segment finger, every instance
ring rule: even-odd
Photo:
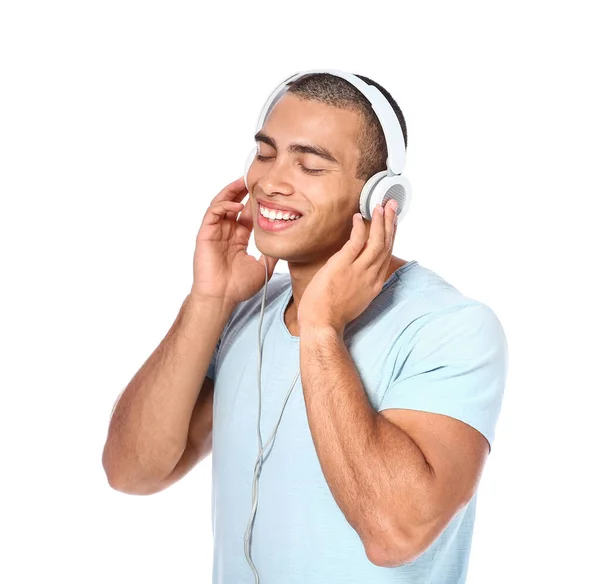
[[[253,210],[250,197],[246,202],[241,213],[238,218],[238,223],[244,226],[250,231],[252,231],[254,227],[254,223]]]
[[[384,211],[385,225],[385,249],[391,253],[396,229],[396,225],[395,220],[397,216],[396,210],[398,205],[397,201],[391,199],[386,202]]]
[[[381,206],[378,204],[374,210],[371,222],[369,235],[365,252],[364,263],[364,268],[367,269],[374,266],[377,272],[384,258],[385,246],[385,216],[380,212]]]
[[[248,193],[244,180],[243,175],[227,185],[215,196],[211,202],[211,205],[224,200],[231,200],[237,202],[241,202]]]
[[[211,202],[211,204],[224,200],[230,200],[240,203],[248,193],[243,176],[230,183],[218,193],[218,194]],[[234,213],[230,212],[224,217],[225,219],[236,220],[238,210]]]
[[[395,222],[396,216],[396,210],[394,207],[395,200],[388,200],[385,206],[384,212],[385,230],[385,253],[383,254],[384,258],[379,268],[377,275],[385,282],[385,278],[391,259],[393,249],[393,245],[397,226]]]
[[[366,226],[363,218],[360,213],[354,213],[352,220],[352,228],[349,240],[344,245],[342,249],[345,251],[350,262],[354,261],[359,255],[363,249],[367,238],[366,233]]]
[[[230,217],[229,213],[232,213],[234,218],[242,209],[244,204],[227,200],[223,200],[219,202],[211,204],[205,214],[202,225],[213,225],[224,219]]]

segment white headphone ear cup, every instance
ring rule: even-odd
[[[253,162],[257,152],[257,148],[254,148],[249,154],[245,162],[244,169],[244,180],[247,190],[249,191],[248,185],[247,176],[249,169]]]
[[[411,198],[411,185],[406,177],[399,175],[388,175],[386,170],[372,176],[363,187],[364,199],[362,199],[361,214],[363,206],[368,213],[368,218],[363,214],[364,217],[371,221],[376,205],[380,204],[384,207],[388,200],[392,199],[398,201],[398,207],[396,214],[399,223],[407,214]],[[371,192],[365,192],[366,188]]]
[[[397,217],[397,225],[404,219],[407,214],[410,207],[412,196],[412,187],[409,181],[406,177],[402,176],[395,177],[398,181],[398,185],[403,188],[403,193],[402,193],[404,201],[402,205],[400,205],[396,213]],[[397,197],[394,197],[397,201]]]
[[[369,178],[363,186],[359,200],[359,210],[364,219],[371,220],[372,218],[371,210],[376,206],[377,202],[374,204],[371,203],[372,195],[378,182],[382,180],[387,175],[387,171],[380,171]]]

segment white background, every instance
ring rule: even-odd
[[[367,75],[387,87],[402,108],[409,126],[406,174],[413,184],[413,205],[395,240],[394,254],[434,270],[466,294],[491,305],[505,327],[510,351],[509,377],[494,448],[481,480],[468,583],[586,582],[596,572],[600,485],[597,480],[598,326],[597,228],[599,147],[598,38],[591,2],[374,2],[352,5],[336,2],[205,4],[198,2],[2,2],[0,10],[0,106],[1,400],[1,533],[3,541],[0,580],[9,583],[41,582],[186,583],[211,581],[210,456],[169,490],[147,497],[124,494],[110,489],[100,462],[113,401],[166,334],[190,288],[195,237],[210,199],[241,174],[262,103],[277,84],[296,71],[330,67]]]

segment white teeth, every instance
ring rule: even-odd
[[[276,210],[269,209],[260,205],[259,208],[261,215],[272,220],[293,220],[299,218],[301,215],[292,214],[291,212],[287,211]]]

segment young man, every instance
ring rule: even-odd
[[[263,446],[282,416],[275,438],[264,454],[251,542],[252,558],[262,583],[301,582],[336,584],[341,582],[458,584],[465,581],[475,513],[477,487],[493,440],[507,374],[508,354],[504,331],[494,312],[485,304],[467,297],[429,269],[391,254],[396,228],[390,204],[369,221],[357,217],[359,193],[367,177],[384,168],[387,154],[381,128],[364,96],[345,80],[324,73],[300,77],[276,104],[256,137],[259,150],[247,174],[248,192],[240,178],[215,196],[199,230],[194,261],[194,285],[165,340],[128,386],[114,412],[104,462],[112,486],[126,492],[149,493],[163,489],[180,478],[212,450],[213,492],[214,582],[237,584],[255,580],[244,553],[244,537],[251,512],[253,476],[258,449],[258,330],[267,260],[269,281],[261,331],[261,433]],[[262,257],[257,261],[245,252],[252,228]],[[386,90],[368,78],[360,77],[379,88],[394,107],[406,138],[406,127],[400,110]],[[289,274],[273,272],[278,259],[288,262]],[[128,451],[147,463],[126,466]],[[285,399],[299,368],[300,375],[282,413]],[[268,209],[289,213],[274,221]],[[152,414],[142,404],[162,403]],[[240,202],[249,193],[245,207]]]

